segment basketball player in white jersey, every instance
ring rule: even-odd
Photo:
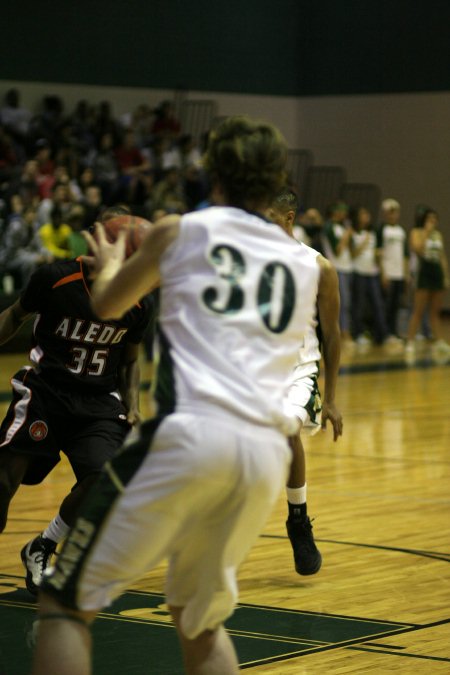
[[[232,613],[237,597],[236,570],[260,532],[285,481],[292,456],[286,439],[295,433],[299,422],[285,404],[290,375],[294,366],[300,341],[313,318],[320,268],[307,251],[263,215],[283,184],[286,149],[279,132],[273,126],[240,117],[225,120],[211,136],[205,160],[217,206],[183,216],[170,216],[155,228],[136,253],[123,264],[124,240],[109,245],[99,224],[96,241],[89,237],[98,274],[92,291],[94,312],[103,319],[121,316],[160,280],[160,361],[156,393],[158,416],[146,422],[109,465],[85,502],[52,571],[45,575],[41,588],[39,636],[33,674],[86,675],[90,672],[90,623],[98,611],[162,559],[169,558],[166,594],[182,647],[186,672],[192,675],[231,675],[238,671],[237,657],[222,622]]]
[[[322,560],[321,555],[314,541],[311,522],[307,514],[307,494],[305,453],[300,432],[311,435],[316,433],[330,421],[332,425],[334,441],[343,433],[342,416],[335,403],[335,394],[340,358],[339,297],[338,278],[336,272],[329,262],[315,250],[303,244],[299,244],[320,265],[320,276],[317,300],[317,306],[320,322],[325,378],[324,398],[322,403],[317,381],[320,360],[322,356],[317,331],[317,320],[310,326],[298,350],[298,358],[288,396],[288,400],[300,423],[300,431],[288,439],[293,453],[293,458],[286,488],[289,512],[286,527],[293,551],[296,571],[303,575],[315,574],[320,569]],[[293,237],[293,226],[298,205],[297,195],[287,187],[277,196],[268,212],[269,218],[282,227],[289,236]]]

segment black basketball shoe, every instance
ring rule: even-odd
[[[298,518],[289,518],[286,522],[287,532],[292,546],[295,564],[295,568],[298,574],[303,575],[311,575],[317,573],[321,567],[322,559],[321,555],[315,544],[313,535],[311,522],[308,516]]]

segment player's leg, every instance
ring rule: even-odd
[[[84,612],[68,609],[45,593],[41,593],[39,597],[38,632],[37,647],[34,656],[32,675],[47,675],[52,672],[61,675],[89,675],[91,671],[91,639],[90,624],[95,616],[94,612]]]
[[[371,304],[372,308],[372,317],[374,325],[374,331],[376,342],[380,344],[384,343],[388,336],[388,328],[385,316],[385,310],[379,277],[379,275],[367,277],[368,291],[368,300]]]
[[[189,432],[196,445],[191,445],[191,453],[198,465],[196,474],[200,473],[201,491],[197,489],[197,477],[193,486],[191,510],[198,515],[193,519],[188,515],[188,519],[180,530],[170,557],[166,588],[167,601],[170,607],[177,608],[175,617],[186,663],[190,673],[237,673],[237,664],[233,646],[225,634],[222,623],[232,614],[238,596],[236,571],[261,531],[287,477],[287,468],[290,459],[286,439],[277,432],[231,421],[214,420],[214,424],[208,424],[208,418],[200,419],[190,416]],[[197,427],[194,435],[191,427]]]
[[[397,333],[397,293],[398,289],[397,281],[391,278],[386,289],[385,287],[385,302],[386,320],[388,328],[388,332],[390,336],[395,336]]]
[[[183,654],[184,665],[187,675],[221,675],[225,674],[232,675],[239,671],[238,661],[234,647],[230,638],[222,625],[215,630],[206,630],[193,640],[188,639],[184,636],[180,626],[181,614],[184,608],[169,606],[176,627]]]
[[[434,290],[430,292],[430,311],[429,318],[434,340],[432,347],[433,347],[433,353],[438,357],[448,358],[450,354],[450,346],[447,341],[442,337],[441,312],[443,304],[444,290]]]
[[[322,559],[314,540],[311,522],[307,513],[306,461],[304,447],[299,434],[290,438],[289,442],[292,452],[292,462],[286,489],[288,504],[288,517],[286,523],[286,527],[293,551],[295,566],[297,573],[304,575],[314,574],[320,570]]]
[[[113,457],[123,441],[129,427],[121,421],[106,418],[111,414],[109,404],[121,414],[123,409],[117,400],[110,397],[105,400],[104,419],[101,415],[87,422],[78,421],[78,428],[76,432],[69,429],[70,439],[65,449],[78,482],[64,499],[58,512],[46,528],[22,549],[22,560],[27,572],[27,587],[30,593],[36,594],[39,582],[45,570],[49,566],[57,545],[64,540],[75,521],[78,510],[94,482],[98,477],[105,462]]]
[[[32,368],[23,368],[14,375],[11,380],[12,388],[12,400],[0,428],[0,532],[6,525],[9,504],[21,483],[32,484],[40,483],[58,461],[58,454],[52,450],[52,442],[53,438],[49,428],[46,411],[42,404],[40,392]]]
[[[289,508],[289,514],[298,515],[306,515],[306,461],[304,448],[300,436],[300,432],[298,434],[289,438],[289,442],[292,452],[292,460],[286,488]]]
[[[66,539],[56,560],[52,573],[45,575],[39,597],[41,607],[33,674],[40,675],[57,672],[63,675],[87,675],[91,673],[91,640],[87,626],[96,614],[137,577],[145,573],[147,562],[167,556],[167,540],[173,536],[172,529],[178,524],[171,515],[168,521],[163,512],[149,513],[145,499],[154,492],[146,488],[146,480],[152,480],[155,472],[143,464],[149,462],[153,465],[154,455],[147,450],[157,426],[148,422],[139,438],[119,453],[99,478],[98,483],[83,502],[74,526]],[[169,475],[173,463],[170,456],[165,464],[164,476]],[[130,495],[126,486],[136,479]],[[141,468],[145,476],[140,479]],[[170,502],[178,503],[174,498]]]
[[[99,472],[88,476],[78,483],[62,502],[59,512],[42,532],[24,546],[21,553],[22,562],[26,570],[26,583],[28,591],[34,595],[38,592],[39,583],[46,568],[50,565],[52,557],[56,550],[58,544],[64,540],[75,521],[77,511],[90,488],[98,477]]]
[[[307,513],[307,491],[305,450],[299,433],[290,438],[289,442],[292,452],[292,460],[286,488],[288,507],[288,518],[286,522],[286,527],[293,551],[296,571],[304,575],[317,573],[321,565],[321,555],[314,541],[311,522]],[[299,377],[290,388],[288,400],[299,420],[302,433],[314,434],[320,429],[321,421],[321,403],[320,394],[317,383],[317,377],[314,373],[308,376]]]
[[[444,291],[438,290],[432,290],[429,294],[429,320],[434,340],[442,340],[441,313],[443,303]]]
[[[426,289],[416,289],[414,296],[413,312],[409,322],[406,346],[405,351],[406,356],[413,356],[415,353],[415,344],[414,340],[421,322],[429,300],[429,291]]]

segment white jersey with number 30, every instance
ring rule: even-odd
[[[161,344],[161,371],[158,376],[172,383],[166,388],[165,399],[157,401],[162,409],[181,411],[203,411],[210,415],[231,416],[257,424],[274,426],[289,435],[295,432],[297,421],[287,410],[285,401],[291,375],[298,356],[298,346],[314,317],[320,267],[314,258],[278,227],[251,213],[232,207],[212,207],[182,216],[179,235],[162,256],[160,265],[161,279],[160,325],[163,337]]]

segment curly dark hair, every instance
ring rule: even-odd
[[[271,124],[243,116],[234,116],[226,119],[210,134],[204,161],[204,165],[213,183],[217,183],[223,188],[228,205],[255,209],[268,206],[284,186],[286,179],[286,170],[287,146],[279,130]]]

